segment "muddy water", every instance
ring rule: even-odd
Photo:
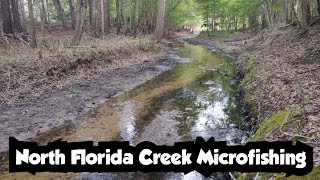
[[[216,140],[222,141],[226,141],[230,144],[237,144],[243,142],[247,138],[246,133],[239,129],[238,126],[243,118],[240,106],[236,99],[237,85],[233,79],[236,74],[236,69],[231,58],[225,57],[212,52],[204,47],[185,44],[181,46],[177,55],[173,54],[171,56],[181,62],[173,69],[164,73],[148,82],[130,91],[107,102],[84,120],[76,129],[70,130],[66,127],[64,132],[59,132],[58,136],[51,137],[49,132],[45,138],[52,140],[59,138],[70,141],[82,141],[86,140],[99,141],[119,140],[132,142],[130,144],[136,144],[143,141],[151,141],[159,145],[173,145],[173,142],[193,140],[199,136],[203,137],[207,139],[214,136]],[[186,175],[179,173],[106,173],[99,174],[97,173],[63,174],[40,173],[35,176],[31,176],[26,173],[6,174],[3,178],[46,179],[205,179],[195,171]],[[228,174],[216,173],[211,176],[210,179],[229,179]]]

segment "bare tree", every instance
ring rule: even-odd
[[[117,26],[117,34],[121,33],[120,32],[121,26],[121,11],[120,0],[116,0],[116,12]]]
[[[320,0],[317,0],[317,8],[318,14],[320,17]]]
[[[110,24],[111,26],[110,21],[110,2],[109,0],[105,0],[105,7],[106,5],[105,10],[105,23],[106,33],[109,33],[110,31]]]
[[[19,33],[23,33],[23,29],[21,23],[20,17],[19,8],[18,0],[11,0],[12,18],[13,20],[14,30],[18,32]]]
[[[135,8],[134,6],[135,10],[134,21],[134,26],[137,26],[138,25],[139,17],[139,0],[135,0]]]
[[[290,24],[292,21],[290,17],[290,5],[289,0],[285,0],[285,20],[286,24]]]
[[[104,4],[104,0],[102,0],[100,1],[101,9],[101,34],[102,40],[105,34],[105,14],[104,7],[105,9]]]
[[[41,26],[41,32],[44,37],[45,34],[45,14],[44,5],[44,1],[42,0],[40,0],[39,5],[40,12]]]
[[[158,10],[157,20],[156,25],[155,36],[159,41],[163,38],[164,28],[165,12],[165,0],[160,0]]]
[[[57,13],[57,15],[59,19],[60,20],[61,20],[63,24],[63,28],[66,29],[66,24],[64,18],[64,10],[61,4],[60,0],[53,0],[54,5]]]
[[[8,34],[14,34],[13,27],[12,16],[10,15],[12,15],[10,7],[10,3],[9,0],[1,0],[1,8],[3,23],[3,33]]]
[[[127,2],[128,4],[127,0],[123,0],[122,4],[123,10],[123,17],[124,29],[125,35],[127,33],[128,27],[128,21],[127,23],[128,18],[127,9],[128,5]]]
[[[50,17],[49,4],[49,0],[46,0],[46,7],[48,11],[47,12],[47,17],[48,31],[51,31],[51,24]]]
[[[73,30],[75,27],[76,19],[74,9],[74,4],[73,0],[68,0],[70,13],[71,17],[72,25]]]
[[[262,7],[264,20],[265,24],[268,30],[269,29],[271,28],[271,24],[270,19],[269,12],[266,6],[264,5],[260,6]]]
[[[72,40],[71,45],[74,46],[79,45],[81,39],[83,26],[84,24],[87,8],[87,1],[85,0],[78,0],[78,3],[76,13],[76,23],[74,35]]]
[[[310,3],[309,0],[301,0],[302,13],[301,26],[304,31],[306,31],[308,29],[308,25],[310,21],[311,17]]]
[[[97,36],[96,29],[97,25],[96,16],[97,15],[96,10],[96,0],[92,0],[91,5],[91,19],[90,17],[91,21],[91,29],[94,34],[94,36]]]
[[[31,44],[30,43],[31,47],[35,48],[37,46],[36,37],[35,25],[35,21],[33,11],[33,0],[28,0],[28,8],[29,14],[30,28]]]

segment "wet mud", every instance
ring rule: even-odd
[[[195,140],[198,136],[208,139],[212,137],[219,141],[227,141],[230,145],[244,143],[248,136],[247,132],[239,127],[243,119],[243,110],[236,98],[238,91],[238,86],[234,77],[238,74],[233,59],[229,57],[220,55],[202,46],[182,44],[177,54],[172,53],[167,60],[163,60],[143,71],[132,69],[122,81],[118,82],[113,81],[106,84],[106,79],[94,87],[112,89],[116,92],[101,97],[98,93],[91,99],[96,99],[98,105],[93,105],[89,108],[96,110],[79,113],[78,116],[85,114],[79,123],[65,123],[52,132],[43,133],[34,139],[44,143],[59,138],[70,141],[107,141],[114,140],[129,141],[134,145],[143,141],[151,141],[159,145],[173,145],[174,142]],[[64,174],[40,173],[35,176],[25,173],[3,174],[1,178],[12,179],[21,177],[32,179],[206,179],[197,172],[192,172],[186,175],[179,173],[139,173],[70,173]],[[228,174],[216,173],[211,175],[208,179],[230,179]],[[58,112],[51,116],[56,119],[66,117],[66,109],[64,113]],[[118,83],[131,88],[135,86],[132,90],[119,94],[123,90]],[[149,80],[144,83],[133,82],[137,76],[144,80]],[[178,62],[173,69],[169,70],[176,62]],[[45,120],[52,123],[51,119],[47,118]],[[58,102],[53,100],[52,106]],[[73,107],[72,100],[69,107]],[[52,111],[57,110],[52,107]],[[110,75],[109,78],[115,77]]]

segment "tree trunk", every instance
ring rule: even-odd
[[[27,21],[25,9],[25,5],[23,1],[19,1],[19,4],[21,11],[22,22],[21,20],[22,24],[22,27],[25,35],[27,35],[27,33],[26,29],[27,25],[26,26]]]
[[[301,26],[302,30],[306,31],[308,29],[308,25],[310,21],[311,17],[310,7],[310,3],[309,0],[301,0],[302,12]]]
[[[94,38],[95,37],[97,36],[97,32],[96,27],[97,27],[96,14],[97,16],[96,9],[96,0],[92,0],[91,9],[91,30],[94,34]]]
[[[10,7],[10,3],[9,0],[1,0],[1,9],[3,21],[3,32],[6,34],[14,34],[13,27],[12,16],[10,15],[12,15]]]
[[[105,10],[105,21],[106,33],[108,34],[110,31],[110,2],[109,0],[105,0],[105,7],[106,5]]]
[[[1,23],[0,27],[2,30],[2,26],[1,26],[3,22],[2,19],[2,13],[0,13],[0,25]],[[1,0],[0,1],[0,10],[1,8]],[[0,32],[1,32],[1,31],[0,30]]]
[[[134,11],[134,19],[133,26],[133,30],[132,34],[136,35],[135,36],[137,35],[137,31],[139,26],[139,0],[135,0]]]
[[[158,9],[157,20],[156,24],[155,37],[160,41],[163,37],[164,26],[165,10],[165,0],[160,0]]]
[[[318,14],[320,17],[320,0],[317,0],[317,8]]]
[[[124,30],[125,36],[127,34],[128,26],[128,20],[127,22],[128,18],[127,13],[127,8],[128,4],[127,6],[127,0],[123,0],[122,6],[123,8],[123,18],[124,26]]]
[[[40,0],[39,5],[40,12],[41,26],[41,33],[43,37],[45,34],[45,12],[43,8],[44,8],[44,6],[43,2],[44,4],[43,0]]]
[[[292,20],[290,18],[290,14],[289,11],[290,13],[289,6],[290,8],[289,4],[289,0],[285,0],[285,22],[286,24],[290,24]]]
[[[57,14],[57,15],[60,21],[61,19],[63,26],[64,29],[66,29],[66,24],[64,18],[64,9],[62,8],[60,0],[53,0],[54,4]]]
[[[48,1],[50,0],[46,0],[47,9],[48,9],[47,13],[47,17],[48,29],[49,33],[51,30],[51,26],[50,15],[49,6],[49,2]]]
[[[274,21],[275,17],[272,9],[273,7],[273,2],[275,1],[271,0],[265,0],[265,2],[266,3],[262,4],[262,8],[264,15],[265,13],[266,23],[268,27],[268,29],[272,29],[274,24]]]
[[[116,16],[117,20],[117,34],[121,33],[120,32],[121,26],[121,11],[120,4],[120,0],[116,0],[116,14],[117,18]]]
[[[267,7],[264,5],[262,5],[264,15],[265,21],[267,28],[268,29],[272,28],[271,27],[270,17],[268,11]]]
[[[75,31],[71,44],[72,46],[76,46],[79,45],[81,39],[83,26],[84,24],[87,8],[86,0],[78,0],[77,10],[76,13],[77,13],[76,18],[76,22]]]
[[[104,4],[104,0],[102,0],[100,1],[101,5],[101,34],[102,40],[105,34],[105,19],[104,12],[105,14],[104,7],[105,9]]]
[[[74,4],[73,0],[68,0],[70,13],[71,17],[72,25],[73,30],[75,27],[76,20],[75,15],[74,8]]]
[[[42,8],[44,16],[45,24],[48,24],[48,21],[46,11],[45,4],[44,0],[40,0],[42,3]]]
[[[96,0],[96,22],[97,20],[96,25],[96,33],[97,33],[96,37],[101,37],[101,17],[102,19],[101,12],[101,0]]]
[[[35,25],[35,21],[33,11],[33,2],[32,0],[28,0],[28,7],[30,26],[30,32],[31,42],[30,46],[33,48],[35,48],[37,46],[36,37]]]
[[[90,0],[86,3],[88,3],[88,7],[90,8],[88,8],[89,12],[89,23],[91,27],[92,25],[92,7],[93,9],[92,2],[94,0]]]
[[[11,5],[13,20],[14,30],[15,30],[19,33],[23,33],[23,29],[21,23],[19,9],[18,0],[11,0]]]

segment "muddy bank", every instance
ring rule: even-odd
[[[96,77],[109,71],[121,67],[126,67],[135,64],[139,64],[152,59],[156,59],[166,54],[164,45],[149,38],[129,38],[121,37],[109,37],[105,39],[93,39],[86,41],[83,46],[70,47],[66,46],[61,47],[58,42],[58,47],[52,46],[34,49],[30,52],[12,52],[12,49],[8,49],[8,53],[0,54],[0,105],[5,104],[12,104],[29,101],[38,97],[45,92],[54,89],[62,89],[86,77]]]
[[[252,107],[252,117],[251,121],[255,130],[251,138],[252,141],[259,141],[263,140],[272,141],[277,141],[298,140],[310,145],[314,148],[314,163],[317,168],[320,164],[320,114],[319,107],[320,98],[319,84],[320,80],[319,51],[319,24],[310,28],[308,33],[302,34],[299,29],[292,29],[292,27],[265,32],[257,35],[252,35],[240,33],[231,34],[224,37],[208,38],[199,38],[189,39],[188,42],[196,44],[201,44],[210,47],[215,47],[220,51],[237,55],[237,63],[243,76],[240,87],[244,94],[243,101]],[[319,178],[318,170],[316,168],[307,178],[315,179]],[[261,178],[277,177],[277,174],[260,173]],[[247,179],[256,175],[240,176]]]
[[[27,102],[11,105],[2,105],[0,108],[0,151],[5,151],[8,147],[8,137],[13,136],[20,140],[25,140],[48,130],[66,123],[71,127],[76,125],[81,117],[107,100],[131,89],[141,84],[167,70],[174,66],[176,60],[173,58],[165,58],[152,61],[145,62],[141,64],[130,66],[126,68],[119,68],[102,75],[98,78],[92,79],[85,79],[73,85],[67,87],[62,90],[53,90],[44,94],[37,99]]]

